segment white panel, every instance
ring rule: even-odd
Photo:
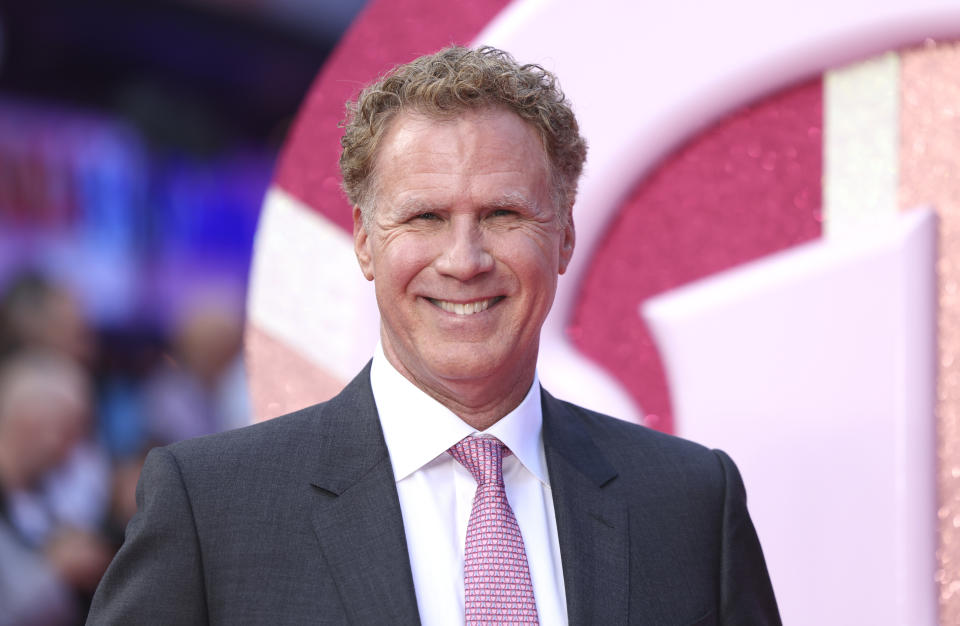
[[[859,232],[881,222],[894,220],[898,213],[898,191],[900,70],[898,53],[889,52],[879,57],[827,73],[824,78],[824,138],[823,225],[825,234],[832,237]]]
[[[666,363],[679,435],[729,451],[742,470],[785,624],[847,625],[854,624],[920,626],[936,624],[935,550],[936,530],[934,402],[935,388],[935,257],[936,219],[931,210],[916,210],[870,236],[808,244],[648,300],[643,310]]]
[[[379,319],[372,284],[364,279],[355,256],[352,235],[276,187],[268,192],[258,227],[248,301],[248,315],[259,327],[346,381],[352,379],[371,357],[378,337]]]

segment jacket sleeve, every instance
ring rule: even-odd
[[[159,447],[148,454],[139,481],[136,494],[138,510],[128,525],[123,545],[108,569],[95,594],[87,623],[95,626],[112,624],[163,625],[199,625],[208,623],[205,596],[202,557],[190,497],[177,460],[169,450]]]
[[[721,552],[721,574],[720,623],[726,626],[781,626],[781,620],[759,540],[747,509],[744,485],[734,462],[722,451],[714,450],[723,469],[725,480],[725,491],[723,515],[723,534]]]

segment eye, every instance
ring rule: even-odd
[[[416,220],[434,221],[439,219],[439,217],[436,213],[430,212],[424,212],[416,215],[411,219]]]
[[[500,209],[496,209],[490,212],[489,216],[495,218],[515,216],[517,212],[511,209],[502,208]]]

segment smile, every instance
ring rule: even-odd
[[[446,312],[458,315],[472,315],[486,310],[491,306],[503,300],[504,296],[497,296],[497,297],[466,303],[457,303],[431,298],[427,298],[431,303]]]

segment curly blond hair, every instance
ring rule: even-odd
[[[400,111],[409,110],[441,119],[451,117],[464,110],[488,107],[504,107],[518,115],[537,131],[549,161],[558,210],[565,221],[576,196],[578,182],[586,155],[586,143],[579,133],[578,124],[571,108],[552,73],[535,64],[520,65],[506,52],[486,45],[475,50],[457,46],[451,46],[396,67],[361,92],[356,102],[348,102],[340,163],[344,189],[351,204],[360,207],[366,220],[372,198],[373,169],[378,146],[390,124]]]

